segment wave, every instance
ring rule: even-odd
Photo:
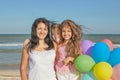
[[[3,43],[1,44],[0,45],[1,46],[22,46],[22,43]]]
[[[0,43],[0,53],[21,53],[22,45],[22,43]]]

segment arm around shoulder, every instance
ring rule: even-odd
[[[23,43],[23,47],[27,48],[29,45],[30,39],[28,38],[26,39],[25,39]]]

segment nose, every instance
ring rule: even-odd
[[[67,33],[68,32],[65,32],[65,36]]]
[[[44,33],[44,30],[41,30],[41,33]]]

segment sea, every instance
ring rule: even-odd
[[[21,60],[22,50],[23,42],[26,38],[30,38],[30,34],[0,34],[0,69],[11,69],[9,70],[14,69],[19,69]],[[85,34],[82,36],[82,40],[90,40],[95,43],[100,41],[104,39],[108,39],[112,41],[114,45],[114,47],[120,47],[120,34]]]

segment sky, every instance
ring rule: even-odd
[[[120,0],[0,0],[0,34],[30,34],[31,32],[31,28],[32,24],[36,18],[43,17],[47,18],[48,20],[55,21],[59,23],[67,19],[71,19],[79,25],[82,25],[82,27],[84,34],[120,34]]]

